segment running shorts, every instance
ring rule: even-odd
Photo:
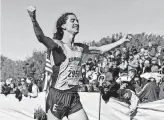
[[[59,119],[62,119],[64,117],[76,112],[82,109],[83,108],[81,102],[80,103],[80,98],[77,92],[73,92],[68,90],[59,90],[52,87],[50,87],[49,90],[48,96],[46,102],[46,111],[47,113],[50,108],[51,113],[56,117]]]

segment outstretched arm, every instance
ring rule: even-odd
[[[36,19],[36,11],[35,7],[31,6],[30,5],[27,9],[27,10],[32,21],[35,34],[39,42],[43,43],[46,47],[52,49],[58,45],[50,38],[45,36]]]
[[[94,51],[97,52],[98,51],[102,54],[120,45],[124,43],[124,42],[131,41],[128,39],[131,39],[126,37],[128,36],[124,36],[123,38],[113,43],[105,45],[98,47],[91,47],[93,46],[89,47],[89,50],[94,53]]]

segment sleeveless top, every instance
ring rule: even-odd
[[[56,79],[56,83],[51,87],[53,87],[60,90],[66,90],[77,91],[78,89],[78,84],[80,77],[81,72],[81,68],[82,54],[83,48],[78,46],[74,46],[73,49],[69,48],[66,44],[61,42],[57,42],[58,45],[62,48],[65,55],[66,56],[65,61],[63,61],[60,65],[58,74]],[[54,63],[52,55],[50,57],[51,64],[54,65]]]

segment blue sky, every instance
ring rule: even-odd
[[[57,19],[63,12],[74,12],[79,19],[80,25],[80,31],[76,38],[76,42],[90,41],[94,40],[97,41],[101,39],[102,37],[111,36],[111,34],[119,32],[128,33],[139,33],[143,32],[150,33],[154,33],[164,35],[164,13],[163,15],[164,7],[164,0],[1,0],[1,53],[6,56],[14,60],[25,60],[27,56],[31,56],[34,49],[37,50],[45,50],[45,47],[37,41],[33,29],[32,24],[28,15],[26,8],[30,5],[36,6],[37,11],[36,13],[38,21],[43,31],[47,36],[51,37],[55,27],[55,23]]]

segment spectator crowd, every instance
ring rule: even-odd
[[[161,46],[153,46],[150,42],[149,45],[143,48],[138,51],[137,50],[134,45],[134,47],[130,50],[129,49],[125,47],[119,48],[113,51],[114,52],[109,52],[101,56],[97,56],[93,58],[89,58],[86,62],[82,64],[82,77],[79,82],[79,91],[82,92],[97,92],[101,91],[102,95],[102,97],[106,102],[108,101],[110,97],[114,97],[120,100],[130,104],[134,107],[133,108],[132,112],[134,112],[134,110],[139,102],[142,103],[150,102],[158,100],[164,98],[164,48]]]
[[[43,88],[43,78],[42,78],[39,80],[35,80],[35,79],[31,77],[26,77],[28,78],[22,77],[24,78],[20,78],[17,83],[13,82],[14,81],[13,78],[8,78],[5,82],[1,82],[1,93],[7,96],[9,94],[15,94],[15,97],[20,101],[21,101],[23,96],[33,98],[37,97],[39,92],[42,92]]]

